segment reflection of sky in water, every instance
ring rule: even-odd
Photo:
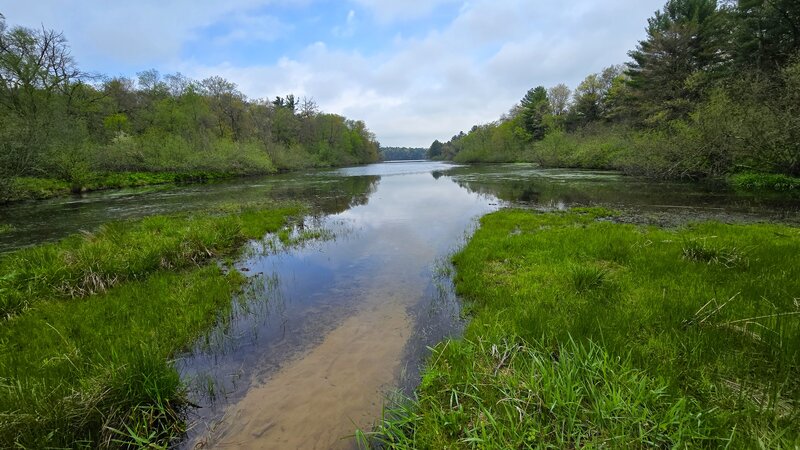
[[[466,198],[455,192],[457,186],[446,183],[429,183],[424,176],[443,181],[451,180],[465,190],[509,202],[544,208],[599,204],[638,211],[666,211],[684,209],[701,218],[715,218],[709,211],[719,211],[751,219],[768,218],[792,219],[800,210],[800,196],[735,193],[721,185],[656,181],[624,176],[613,172],[560,169],[539,169],[530,164],[512,164],[468,166],[426,162],[405,162],[380,164],[339,169],[311,171],[229,181],[204,185],[164,186],[91,193],[80,196],[12,204],[0,207],[0,224],[12,225],[13,232],[0,234],[0,252],[45,241],[55,240],[84,229],[91,230],[108,221],[197,209],[231,201],[298,200],[309,202],[317,213],[329,215],[368,201],[377,183],[393,183],[396,178],[420,175],[412,185],[405,184],[406,195],[382,191],[392,203],[382,203],[381,213],[372,213],[378,209],[364,211],[381,220],[401,220],[409,214],[422,220],[432,220],[428,226],[441,226],[426,206],[433,204],[442,209],[439,218],[454,211],[449,203],[437,203],[440,196],[456,201]],[[393,205],[418,207],[421,211],[393,211]],[[410,204],[406,196],[417,196],[421,200]]]
[[[448,178],[431,176],[432,170],[445,170],[451,166],[439,163],[407,163],[378,165],[331,171],[345,177],[380,176],[367,200],[347,210],[321,218],[320,226],[335,233],[336,238],[279,254],[256,254],[241,264],[252,274],[264,274],[263,293],[251,309],[258,310],[258,304],[266,304],[262,313],[240,314],[235,320],[216,331],[210,347],[204,343],[178,363],[185,378],[214,379],[220,390],[234,400],[246,391],[247,383],[241,379],[264,379],[294,355],[312,346],[347,317],[362,309],[375,307],[386,301],[400,302],[409,310],[434,299],[434,264],[448,255],[462,240],[465,232],[478,216],[497,208],[492,198],[463,189]],[[443,309],[423,307],[427,314],[419,315],[418,332],[409,357],[415,364],[420,361],[427,345],[432,345],[453,329],[455,318],[452,310],[445,314]],[[220,415],[224,405],[211,403],[201,412],[206,419]],[[237,374],[235,381],[230,376],[231,372]]]

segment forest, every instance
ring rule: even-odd
[[[546,167],[563,167],[622,170],[626,173],[657,178],[685,179],[726,178],[756,184],[765,178],[776,187],[799,187],[800,166],[800,3],[795,0],[740,0],[734,3],[711,0],[670,0],[647,21],[646,36],[629,54],[630,61],[589,75],[573,90],[564,83],[551,87],[535,86],[498,121],[473,127],[468,133],[461,132],[446,142],[434,141],[428,151],[429,158],[469,162],[496,162],[531,161]]]
[[[386,161],[417,160],[423,160],[427,158],[427,149],[423,148],[397,147],[381,147],[379,151],[380,151],[381,160]]]
[[[304,168],[358,164],[378,161],[379,144],[364,122],[322,112],[312,99],[288,95],[273,99],[248,99],[232,82],[217,76],[195,81],[179,73],[163,75],[155,70],[140,71],[135,78],[103,76],[82,71],[72,56],[65,35],[52,30],[10,26],[0,14],[0,202],[24,198],[44,197],[63,192],[259,174]]]

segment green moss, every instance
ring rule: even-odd
[[[742,225],[699,223],[675,230],[613,223],[585,211],[544,214],[518,210],[505,210],[483,217],[479,231],[455,258],[457,290],[472,315],[463,340],[444,343],[435,349],[415,401],[389,410],[375,437],[395,448],[662,447],[791,447],[800,441],[800,346],[800,266],[795,262],[800,250],[800,228],[770,224]]]

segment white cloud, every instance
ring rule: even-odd
[[[107,60],[130,65],[173,60],[178,57],[184,44],[195,37],[196,30],[212,25],[227,15],[247,12],[274,2],[267,0],[167,0],[114,1],[96,0],[52,0],[18,1],[0,0],[0,8],[10,23],[39,28],[43,23],[49,28],[55,28],[65,33],[74,49],[78,50],[84,58],[92,60]]]
[[[354,34],[356,25],[357,25],[356,13],[354,10],[350,10],[347,15],[344,25],[335,27],[332,31],[333,35],[339,37],[350,37]]]

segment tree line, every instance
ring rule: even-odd
[[[418,160],[422,160],[428,157],[426,148],[396,147],[381,147],[379,151],[382,161]]]
[[[320,111],[313,100],[289,95],[271,100],[247,98],[234,83],[217,76],[195,81],[179,73],[162,75],[155,70],[140,71],[135,78],[98,76],[84,73],[71,55],[66,37],[52,30],[10,26],[0,14],[0,200],[16,179],[28,177],[54,178],[68,182],[78,189],[100,174],[123,172],[164,172],[233,175],[258,174],[305,167],[356,164],[378,161],[379,143],[363,122]]]
[[[446,142],[435,141],[428,150],[429,158],[462,161],[531,161],[546,166],[616,169],[655,177],[684,178],[718,177],[743,172],[800,175],[800,2],[793,0],[670,0],[647,21],[646,36],[629,54],[630,61],[587,76],[573,91],[564,84],[530,89],[518,104],[496,122],[475,126],[467,133],[459,133]]]

